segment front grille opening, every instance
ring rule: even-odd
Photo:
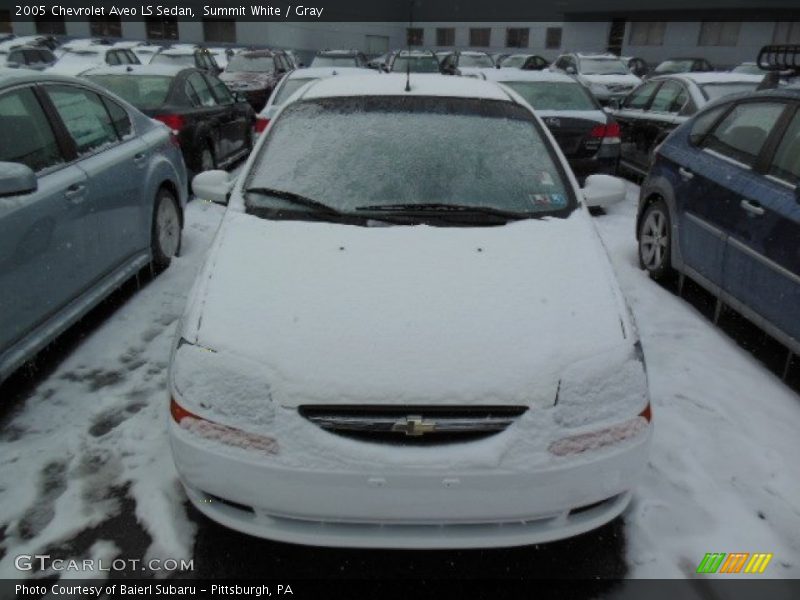
[[[211,494],[204,492],[207,500],[212,504],[217,503],[222,504],[235,509],[253,514],[255,514],[254,509],[250,506],[242,504]]]
[[[450,444],[482,439],[503,431],[529,408],[525,406],[441,406],[406,405],[399,406],[305,405],[298,408],[300,415],[328,432],[350,438],[368,442],[406,446]]]

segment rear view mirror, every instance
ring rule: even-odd
[[[197,198],[224,205],[228,204],[228,197],[233,186],[234,180],[230,178],[228,172],[221,170],[210,170],[197,174],[192,181],[192,190]]]
[[[25,165],[20,163],[0,162],[0,197],[13,196],[28,194],[34,192],[38,188],[37,178],[32,169]]]
[[[587,206],[591,208],[603,208],[615,203],[619,202],[625,199],[626,195],[626,187],[625,183],[622,179],[607,175],[597,174],[587,176],[582,192]]]

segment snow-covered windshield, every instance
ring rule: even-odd
[[[314,81],[319,78],[293,78],[284,82],[276,94],[272,103],[274,106],[278,106],[285,102],[288,98],[304,85],[312,81]]]
[[[725,83],[710,83],[699,86],[705,98],[710,101],[732,94],[755,91],[759,82],[729,82]]]
[[[654,71],[656,73],[676,73],[691,72],[694,60],[668,60],[659,64]]]
[[[275,68],[274,58],[266,56],[248,56],[239,54],[233,57],[228,63],[226,70],[228,72],[273,72]]]
[[[622,75],[629,74],[629,70],[621,60],[615,59],[591,58],[580,58],[580,72],[584,75]]]
[[[274,124],[242,189],[270,189],[304,197],[346,213],[374,205],[444,204],[465,207],[485,207],[525,214],[565,216],[576,204],[562,168],[557,165],[554,153],[529,110],[509,102],[466,98],[379,96],[336,98],[300,101],[288,106]],[[285,208],[282,199],[266,194],[246,194],[247,209]]]
[[[165,103],[173,79],[167,76],[145,75],[134,75],[127,73],[118,75],[88,75],[86,78],[108,89],[141,110],[149,110],[158,108]]]
[[[460,67],[475,68],[491,68],[495,66],[490,56],[486,55],[477,55],[461,54],[459,59],[458,66]]]
[[[431,56],[411,57],[400,56],[396,57],[392,64],[392,71],[402,73],[408,70],[413,73],[438,73],[440,69],[439,62],[432,54]]]
[[[103,53],[91,50],[81,50],[77,51],[73,50],[68,50],[61,56],[57,62],[58,66],[71,65],[98,64],[102,64],[105,62]]]
[[[316,56],[313,60],[310,66],[313,67],[358,67],[359,65],[355,56]]]
[[[587,89],[582,85],[576,82],[516,81],[506,81],[502,84],[512,88],[537,110],[562,110],[566,111],[577,110],[583,111],[590,110],[600,110]]]

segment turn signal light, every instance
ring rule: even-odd
[[[588,451],[592,451],[616,444],[635,437],[644,432],[651,420],[651,410],[649,402],[646,407],[638,416],[613,426],[592,432],[562,438],[552,443],[548,449],[550,453],[559,456],[577,455]]]

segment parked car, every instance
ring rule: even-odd
[[[171,449],[186,494],[199,511],[231,528],[278,541],[327,546],[442,548],[522,545],[569,537],[602,525],[622,512],[647,458],[651,430],[647,382],[636,331],[597,233],[582,203],[618,200],[626,188],[621,180],[596,174],[581,191],[538,116],[495,84],[466,78],[417,75],[406,92],[406,75],[389,74],[372,77],[328,78],[312,83],[276,117],[235,182],[225,171],[201,173],[192,184],[198,198],[230,203],[178,329],[169,374]]]
[[[588,88],[601,104],[605,105],[616,99],[624,97],[635,87],[641,83],[641,79],[632,74],[625,63],[617,56],[610,54],[593,54],[571,53],[559,56],[550,67],[551,70],[573,75]]]
[[[317,53],[311,63],[310,67],[366,67],[368,62],[364,54],[356,50],[325,50]]]
[[[490,55],[491,58],[495,65],[496,66],[500,64],[512,54],[503,52],[501,53],[494,53]]]
[[[407,71],[414,73],[440,73],[440,64],[435,54],[431,51],[411,50],[413,51],[402,51],[392,54],[386,63],[385,70],[388,72],[399,72],[404,73]]]
[[[176,136],[188,167],[193,172],[227,167],[248,154],[253,144],[254,111],[246,101],[232,94],[220,79],[198,69],[176,65],[141,65],[134,67],[107,67],[94,69],[84,74],[85,78],[109,90],[129,102],[147,115],[166,124]]]
[[[257,134],[262,133],[289,98],[303,86],[313,81],[324,78],[336,76],[365,76],[371,72],[361,68],[349,67],[326,68],[318,67],[312,67],[293,71],[281,79],[264,107],[257,115],[255,129]]]
[[[17,68],[21,67],[33,70],[42,70],[54,64],[57,59],[50,49],[46,47],[28,46],[10,46],[7,53],[0,43],[0,67]]]
[[[673,129],[685,121],[708,103],[726,95],[755,91],[763,79],[762,75],[722,73],[686,73],[669,76],[660,76],[649,79],[619,103],[613,103],[611,112],[620,125],[622,141],[620,166],[638,176],[645,175],[652,160],[653,151]]]
[[[394,53],[384,53],[368,60],[366,66],[371,69],[381,70],[385,70],[386,65],[390,57]]]
[[[454,51],[446,55],[440,59],[441,68],[441,72],[446,75],[457,75],[482,79],[486,78],[486,69],[495,69],[495,65],[490,55],[484,52],[476,51]]]
[[[243,48],[221,47],[209,47],[207,49],[219,67],[224,72],[230,60],[238,53],[245,51]]]
[[[262,50],[242,52],[231,58],[225,71],[220,75],[220,79],[228,86],[231,91],[238,92],[244,95],[255,111],[261,110],[277,84],[284,75],[292,70],[291,62],[282,51]]]
[[[0,151],[0,356],[0,382],[149,262],[165,268],[180,249],[183,207],[187,198],[187,179],[182,157],[168,130],[124,102],[88,82],[20,69],[0,73],[0,129],[4,133]]]
[[[539,55],[531,54],[512,54],[503,59],[501,62],[497,63],[497,68],[513,68],[517,69],[538,71],[546,69],[551,64],[545,59]]]
[[[181,46],[165,49],[155,54],[151,59],[150,64],[194,67],[212,75],[216,75],[220,74],[222,70],[219,66],[211,53],[206,49],[191,47]]]
[[[588,90],[573,78],[565,74],[542,71],[522,71],[518,69],[500,69],[491,79],[509,87],[533,107],[555,138],[580,184],[584,182],[587,176],[597,173],[615,174],[620,156],[620,129],[614,118],[607,114]]]
[[[129,49],[137,56],[141,64],[149,64],[154,56],[166,48],[162,46],[156,45],[142,45],[138,46],[135,46]]]
[[[649,74],[650,69],[648,64],[644,59],[637,57],[626,57],[619,57],[626,65],[630,71],[632,73],[638,77],[643,78]]]
[[[46,70],[62,75],[77,76],[92,68],[103,65],[128,65],[141,64],[138,58],[130,49],[116,48],[104,45],[84,45],[65,50],[56,63]]]
[[[695,72],[710,72],[715,70],[711,63],[705,59],[696,57],[692,58],[674,58],[663,61],[656,66],[652,73],[653,76],[671,74]]]
[[[800,191],[800,86],[764,91],[722,99],[700,112],[670,135],[659,148],[641,191],[636,228],[641,266],[655,279],[663,279],[676,272],[699,283],[718,298],[716,317],[723,305],[735,309],[798,355],[800,347]]]

